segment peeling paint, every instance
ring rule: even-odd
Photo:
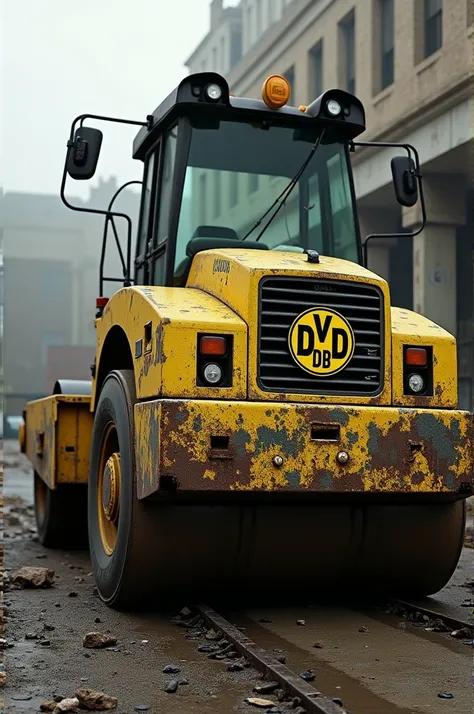
[[[155,475],[154,491],[159,487],[158,474],[178,476],[181,490],[202,491],[213,489],[236,491],[280,491],[420,493],[459,491],[462,483],[472,483],[474,477],[472,468],[473,428],[469,413],[434,409],[430,414],[421,409],[353,407],[344,412],[332,406],[288,404],[284,406],[252,403],[205,401],[164,401],[140,404],[140,417],[147,426],[146,410],[156,403],[161,403],[159,463]],[[311,439],[311,424],[336,424],[335,414],[340,416],[340,443]],[[229,435],[229,457],[211,461],[211,435]],[[349,454],[349,463],[340,465],[335,458],[343,443]],[[283,469],[273,465],[275,455],[283,457]],[[280,425],[275,429],[275,416],[279,417]],[[139,448],[148,449],[143,440]],[[211,478],[208,471],[212,471],[216,478]]]

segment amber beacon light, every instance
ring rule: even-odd
[[[287,79],[279,75],[272,75],[264,81],[262,92],[262,99],[269,108],[274,109],[278,109],[286,105],[290,98],[291,92],[291,88]]]

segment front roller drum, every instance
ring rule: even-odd
[[[135,385],[133,371],[114,371],[108,375],[101,390],[94,421],[91,451],[88,506],[89,542],[93,569],[100,596],[108,604],[122,610],[143,605],[155,607],[192,601],[196,598],[233,602],[313,602],[330,593],[349,598],[359,590],[385,595],[414,594],[419,596],[432,594],[444,586],[455,569],[462,546],[464,529],[464,504],[378,506],[374,505],[326,505],[309,502],[248,505],[195,505],[139,501],[136,496],[135,435],[134,423]]]
[[[419,598],[433,595],[446,585],[455,571],[462,551],[465,530],[466,504],[464,500],[451,503],[412,505],[374,506],[366,510],[364,533],[360,549],[352,570],[352,578],[361,590],[368,584],[373,592],[379,591],[394,596],[409,598]]]

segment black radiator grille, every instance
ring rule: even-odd
[[[383,383],[383,299],[381,291],[376,286],[352,282],[306,278],[269,277],[260,282],[258,378],[259,386],[266,391],[275,392],[358,395],[373,396],[381,391]],[[355,337],[354,355],[346,368],[332,376],[318,377],[307,373],[294,362],[288,346],[288,334],[293,321],[304,311],[316,307],[331,308],[343,315],[352,327]]]

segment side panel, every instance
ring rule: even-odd
[[[455,337],[427,318],[414,312],[404,309],[391,307],[392,333],[392,397],[394,406],[401,406],[450,409],[457,407],[458,398],[457,375],[457,353]],[[408,396],[403,394],[403,345],[426,347],[433,347],[433,376],[434,392],[433,396]]]
[[[198,336],[200,332],[223,335],[234,335],[233,383],[231,387],[218,389],[223,399],[245,399],[247,395],[247,325],[233,311],[213,297],[199,290],[156,287],[132,287],[123,289],[114,294],[108,303],[101,319],[96,320],[97,340],[97,368],[99,372],[103,348],[110,330],[117,326],[122,329],[128,340],[133,361],[137,396],[139,400],[161,396],[172,398],[213,398],[217,392],[213,387],[196,387],[196,360]],[[91,408],[94,409],[97,397],[97,381],[94,380]]]
[[[90,411],[90,398],[76,395],[57,395],[28,403],[26,409],[26,455],[35,470],[50,488],[55,488],[58,483],[88,483],[89,455],[92,431],[93,415]]]

